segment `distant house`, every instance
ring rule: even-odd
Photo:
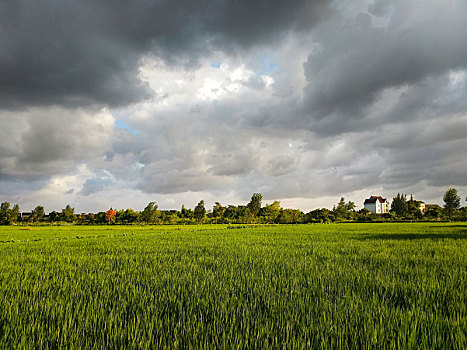
[[[32,212],[22,212],[20,215],[22,221],[26,221],[30,219],[33,214]]]
[[[425,214],[427,210],[426,205],[423,201],[417,201],[418,206],[422,214]]]
[[[375,214],[381,214],[388,213],[389,211],[389,204],[386,198],[382,198],[381,196],[371,196],[370,198],[366,199],[365,200],[364,204],[364,208]]]
[[[442,210],[442,208],[437,204],[425,204],[424,212],[422,213],[425,213],[429,211],[430,210]]]

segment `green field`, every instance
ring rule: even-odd
[[[29,230],[16,226],[0,227],[0,348],[310,348],[424,348],[465,349],[467,345],[467,223],[415,223],[410,224],[342,224],[228,228],[224,226],[92,226],[33,227]]]

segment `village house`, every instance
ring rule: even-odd
[[[31,212],[23,212],[21,213],[20,214],[20,218],[22,221],[26,221],[30,219],[32,217],[33,213]]]
[[[434,210],[442,210],[442,208],[437,204],[426,204],[424,208],[424,212],[423,213],[429,212],[428,211],[433,209]]]
[[[388,213],[389,211],[389,203],[386,198],[382,198],[381,196],[371,196],[370,198],[366,199],[365,200],[364,204],[364,208],[375,214],[381,214]]]

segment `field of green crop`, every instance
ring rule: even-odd
[[[467,224],[431,223],[394,224],[343,224],[229,228],[222,226],[122,226],[0,227],[0,348],[325,348],[428,348],[467,349]]]

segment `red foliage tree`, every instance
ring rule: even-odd
[[[107,223],[114,222],[115,218],[117,212],[111,208],[107,212],[106,210],[105,216],[105,220]]]

